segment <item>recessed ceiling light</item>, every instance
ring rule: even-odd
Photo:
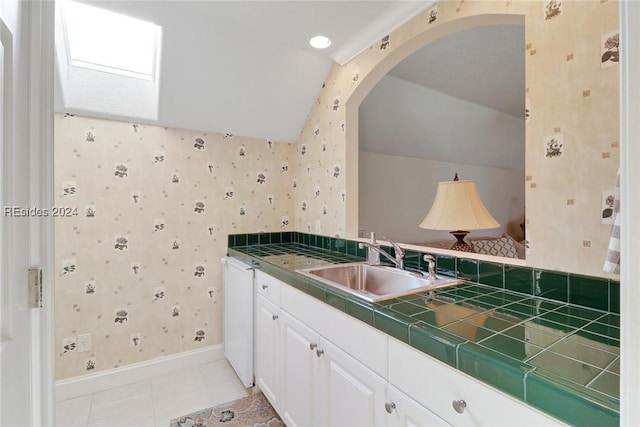
[[[313,47],[317,49],[324,49],[330,46],[332,42],[330,38],[326,36],[320,35],[316,35],[309,40],[309,44]]]

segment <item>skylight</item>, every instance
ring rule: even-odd
[[[63,3],[65,35],[69,65],[117,74],[151,81],[155,81],[158,62],[161,34],[161,27],[151,23],[84,4],[67,0]]]

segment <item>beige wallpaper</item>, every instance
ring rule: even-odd
[[[296,230],[306,231],[317,226],[323,234],[353,237],[357,230],[357,185],[352,183],[357,177],[357,109],[359,101],[386,71],[380,70],[400,61],[411,51],[423,46],[419,41],[440,34],[465,19],[478,19],[493,14],[524,15],[526,38],[526,87],[527,101],[526,160],[526,208],[527,238],[529,242],[527,265],[606,277],[602,271],[609,235],[607,197],[613,190],[619,160],[618,139],[618,2],[613,0],[579,1],[481,1],[462,0],[440,2],[379,41],[345,65],[333,65],[297,144],[296,164],[300,171],[295,210]]]
[[[293,145],[227,135],[157,127],[57,114],[55,121],[55,206],[69,207],[68,215],[55,219],[56,289],[55,293],[56,379],[63,379],[189,350],[221,342],[221,258],[226,252],[228,234],[249,232],[290,230],[292,174],[288,167],[293,151]],[[82,351],[83,334],[91,334],[91,351]]]

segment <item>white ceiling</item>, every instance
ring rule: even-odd
[[[122,89],[116,86],[88,92],[79,97],[70,92],[81,90],[68,83],[64,73],[58,72],[55,110],[116,119],[153,123],[168,126],[226,133],[291,142],[298,137],[311,107],[334,60],[343,63],[434,2],[430,1],[322,1],[167,1],[163,0],[107,1],[78,0],[84,3],[155,23],[163,27],[162,57],[159,86],[158,120],[149,120],[101,111],[100,105],[107,105],[104,98],[108,93],[112,98]],[[334,44],[321,52],[308,46],[308,38],[319,33],[331,36]],[[120,98],[125,112],[130,93],[125,92]],[[79,104],[71,104],[76,97],[84,101]]]
[[[75,86],[66,82],[64,73],[58,73],[56,96],[56,111],[199,130],[233,134],[289,142],[296,141],[332,64],[345,62],[418,13],[432,5],[434,1],[370,1],[348,0],[282,1],[278,0],[244,1],[86,0],[78,1],[155,23],[163,27],[163,38],[157,120],[144,120],[126,113],[135,102],[126,84],[105,88],[103,84]],[[437,41],[409,57],[390,72],[392,76],[477,104],[521,118],[524,106],[524,39],[522,27],[501,26],[482,28],[455,34]],[[319,32],[333,38],[333,45],[325,50],[315,50],[308,45],[308,39]],[[79,99],[87,100],[93,97],[94,106],[70,105],[70,91],[83,91]],[[104,112],[107,95],[122,103],[121,114]]]
[[[439,91],[451,96],[477,104],[520,118],[524,118],[525,100],[525,82],[524,27],[519,25],[500,25],[479,27],[451,34],[433,42],[411,55],[393,69],[389,74],[395,77]]]
[[[525,123],[522,117],[515,117],[484,106],[447,95],[442,92],[408,82],[392,76],[386,76],[373,89],[362,103],[359,110],[359,145],[361,150],[411,158],[420,158],[436,161],[524,171],[525,149]]]
[[[455,33],[431,43],[413,54],[399,64],[373,88],[360,106],[359,123],[360,150],[410,157],[499,168],[524,170],[525,142],[525,49],[524,26],[486,26]]]

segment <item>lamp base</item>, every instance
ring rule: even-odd
[[[452,231],[449,233],[456,237],[457,240],[451,248],[453,250],[465,252],[474,252],[472,248],[468,243],[464,241],[464,237],[469,233],[469,231],[457,230],[456,231]]]

